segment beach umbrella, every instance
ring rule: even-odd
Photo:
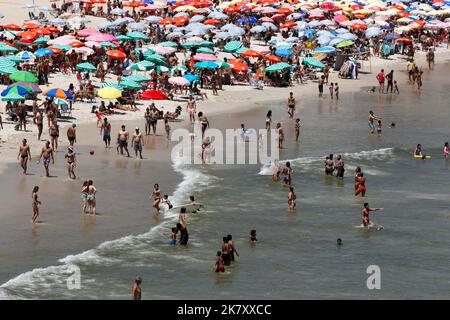
[[[99,89],[97,93],[100,98],[105,99],[116,99],[122,96],[122,91],[114,87],[110,86],[108,87],[106,87]]]
[[[172,77],[168,80],[172,85],[179,86],[186,86],[190,84],[190,83],[186,78],[182,77]]]
[[[37,83],[38,81],[37,77],[32,74],[32,73],[25,71],[19,71],[10,75],[10,79],[17,82],[24,82]]]
[[[234,59],[234,60],[227,61],[235,72],[245,72],[247,71],[249,67],[245,64],[244,64],[242,60],[238,59]]]
[[[53,51],[45,48],[41,48],[41,49],[36,50],[34,53],[36,57],[51,56],[53,53]]]
[[[102,83],[101,86],[102,89],[105,88],[111,87],[116,89],[120,91],[123,91],[123,87],[122,87],[118,84],[111,82],[105,82],[107,83]]]
[[[69,92],[58,88],[54,88],[54,89],[47,90],[43,92],[42,93],[43,96],[45,96],[53,98],[68,99],[73,99],[73,97]]]
[[[14,93],[10,93],[10,94],[5,96],[5,97],[2,98],[2,101],[19,101],[24,100],[26,99],[22,96],[18,94]]]
[[[238,41],[230,41],[232,42],[228,42],[224,47],[224,51],[227,52],[233,52],[242,47],[242,42]]]
[[[61,105],[68,105],[68,102],[66,100],[58,98],[54,98],[53,101],[54,102],[56,103],[54,104]]]
[[[123,78],[122,80],[126,80],[125,79],[133,81],[138,83],[143,82],[147,82],[152,80],[149,78],[139,74],[135,75],[134,75]]]
[[[51,47],[54,48],[55,48],[59,50],[66,51],[66,52],[72,49],[72,47],[68,45],[55,45]]]
[[[141,89],[142,87],[137,82],[133,81],[130,79],[124,79],[119,82],[119,86],[124,87],[122,88],[135,89]]]
[[[314,54],[319,53],[332,53],[336,52],[336,49],[334,47],[330,46],[326,46],[319,48],[313,51],[315,52],[313,52]]]
[[[33,53],[26,51],[24,51],[19,53],[15,56],[17,57],[24,61],[28,60],[32,60],[36,59],[36,57]]]
[[[20,26],[13,24],[8,24],[3,26],[3,28],[6,30],[21,31],[22,31],[22,28]]]
[[[133,39],[125,35],[120,35],[116,37],[116,41],[128,41],[133,40]]]
[[[163,91],[153,90],[147,90],[140,94],[139,97],[140,99],[151,100],[168,100],[168,98],[165,93],[161,92]]]
[[[168,47],[177,48],[178,46],[178,44],[174,42],[170,41],[164,41],[166,42],[162,42],[157,45],[164,47]]]
[[[2,91],[1,96],[7,96],[8,94],[13,93],[19,95],[24,96],[32,92],[33,91],[29,88],[25,86],[22,86],[18,85],[16,86],[10,86],[6,89]]]
[[[115,41],[116,39],[116,37],[112,35],[108,34],[99,33],[95,34],[92,34],[87,37],[86,36],[86,41],[102,42],[109,41]]]
[[[126,10],[118,8],[115,8],[111,10],[111,14],[116,15],[124,15],[126,12]]]
[[[166,62],[164,57],[160,55],[156,54],[147,55],[147,57],[144,52],[145,59],[159,65],[166,65]]]
[[[9,57],[0,57],[0,67],[14,67],[16,66],[16,62],[9,59],[7,58]]]
[[[16,72],[18,72],[18,71],[15,67],[11,66],[1,66],[1,63],[0,66],[0,74],[8,75],[12,74]]]
[[[49,40],[50,42],[50,38],[45,36],[41,36],[43,37],[40,37],[34,41],[37,44],[46,44]]]
[[[208,48],[199,48],[197,51],[197,53],[213,54],[215,54],[215,53],[212,49]]]
[[[17,34],[16,32],[8,30],[3,30],[5,31],[0,32],[1,35],[5,38],[9,40],[14,40],[16,38]]]
[[[336,48],[342,48],[350,46],[354,44],[354,42],[350,40],[345,40],[341,42],[336,45]]]
[[[149,70],[154,67],[155,67],[155,64],[152,62],[144,60],[145,61],[141,61],[130,66],[131,69],[136,70],[142,71]]]
[[[252,27],[250,30],[251,33],[262,33],[267,31],[266,27],[262,26],[254,26],[256,27]]]
[[[194,67],[200,69],[216,69],[220,66],[214,62],[210,61],[202,61],[194,64]]]
[[[162,17],[156,16],[150,16],[143,19],[145,20],[145,21],[151,24],[155,24],[159,23],[162,19]]]
[[[25,82],[17,82],[13,84],[8,87],[19,86],[26,87],[30,89],[33,93],[41,93],[42,91],[39,87],[39,86],[33,83]]]
[[[368,38],[376,37],[378,36],[382,33],[381,28],[377,27],[369,27],[365,32],[365,37]]]
[[[149,40],[149,37],[143,33],[141,32],[135,31],[127,34],[128,37],[134,40],[141,40],[145,41]]]
[[[176,48],[168,47],[161,47],[157,46],[159,47],[155,47],[156,53],[163,56],[171,55],[173,53],[177,51],[177,49]]]
[[[165,66],[161,66],[159,65],[154,68],[158,73],[165,73],[170,71],[171,70],[167,67]]]
[[[216,61],[217,59],[217,57],[211,54],[205,54],[201,53],[193,56],[193,59],[196,61]]]
[[[190,73],[184,76],[184,78],[188,80],[191,84],[194,81],[198,80],[198,76]]]
[[[312,57],[308,57],[303,59],[303,63],[312,67],[321,69],[325,67],[325,65],[323,63],[316,59]]]
[[[282,62],[274,64],[273,64],[265,69],[265,72],[276,72],[288,69],[291,69],[292,67],[290,64]]]
[[[20,51],[14,47],[7,45],[2,43],[0,46],[0,52],[9,52],[16,53],[14,52]]]
[[[113,29],[117,28],[117,25],[113,22],[105,21],[107,22],[104,22],[98,25],[97,28],[100,30]]]
[[[292,52],[290,50],[286,49],[278,49],[275,51],[275,55],[283,57],[287,57],[292,55]]]
[[[107,52],[106,50],[106,55],[107,55],[113,59],[120,60],[125,59],[127,57],[126,54],[118,50],[108,50]]]
[[[240,53],[241,56],[256,58],[262,57],[262,54],[257,51],[253,50],[250,49]]]
[[[92,64],[87,62],[85,63],[81,63],[76,66],[77,71],[78,70],[85,71],[95,71],[98,69]]]

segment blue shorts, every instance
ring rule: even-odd
[[[368,124],[369,128],[373,129],[374,128],[374,124],[370,122]]]
[[[170,243],[170,245],[176,245],[176,240],[171,240]]]
[[[104,133],[103,136],[103,141],[106,141],[104,142],[109,141],[111,140],[110,134],[108,133]]]

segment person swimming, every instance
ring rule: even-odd
[[[250,242],[255,243],[257,242],[256,233],[256,229],[255,231],[254,229],[250,231]]]
[[[447,160],[448,159],[450,151],[450,149],[449,142],[445,142],[443,152],[444,152],[444,156]]]
[[[424,156],[422,152],[421,145],[422,144],[417,144],[416,148],[414,152],[414,155],[417,156],[423,157]]]

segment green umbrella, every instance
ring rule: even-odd
[[[8,56],[4,57],[4,58],[9,60],[15,63],[24,61],[19,57],[15,56]]]
[[[133,89],[139,89],[143,88],[136,82],[130,79],[125,78],[125,79],[120,82],[119,85],[120,86],[124,88]]]
[[[136,82],[145,82],[150,81],[152,80],[142,75],[133,75],[124,78],[121,80],[130,80]]]
[[[131,69],[141,71],[149,70],[155,66],[156,65],[152,62],[144,60],[145,61],[141,61],[130,66]]]
[[[204,53],[211,54],[215,54],[215,53],[212,49],[204,47],[200,48],[197,51],[197,53]]]
[[[156,53],[155,50],[154,50],[150,48],[144,48],[146,49],[142,49],[142,50],[144,57],[146,57],[152,55]],[[139,54],[139,51],[141,51],[137,48],[134,50],[135,54]]]
[[[135,31],[127,34],[127,36],[133,40],[145,40],[143,41],[149,40],[149,37],[143,33],[141,32]]]
[[[308,57],[303,59],[303,63],[304,63],[312,67],[318,68],[321,69],[325,67],[325,65],[323,63],[316,59],[312,57]]]
[[[9,35],[10,39],[14,39],[17,35],[17,33],[13,31],[9,30],[5,30],[1,32],[0,33],[1,35],[7,38]]]
[[[19,50],[14,47],[7,45],[3,43],[0,46],[0,52],[18,52]]]
[[[153,62],[160,65],[166,65],[166,62],[164,57],[160,55],[156,54],[152,54],[152,55],[145,56],[145,53],[144,55],[146,60]]]
[[[11,92],[9,94],[2,98],[2,101],[17,101],[24,100],[26,99],[22,96],[16,93]]]
[[[50,42],[50,38],[45,36],[42,36],[40,37],[34,41],[37,44],[46,44],[49,40]]]
[[[116,40],[119,41],[129,41],[133,39],[128,36],[124,35],[120,35],[116,37]]]
[[[277,63],[270,66],[265,69],[265,72],[274,72],[281,71],[287,69],[291,69],[292,67],[291,65],[287,63],[281,62],[282,63]]]
[[[155,68],[158,73],[169,72],[169,68],[165,66],[158,66],[160,65],[156,66],[156,68]]]
[[[234,51],[235,53],[240,54],[243,52],[250,50],[251,49],[246,47],[242,47]]]
[[[243,46],[242,42],[238,41],[230,41],[232,42],[228,42],[224,47],[224,51],[227,52],[234,52]]]
[[[345,40],[336,45],[336,48],[342,48],[353,45],[355,43],[351,40]]]
[[[105,48],[113,47],[111,48],[116,49],[118,48],[118,46],[111,42],[107,42],[109,41],[105,42],[102,42],[100,45]]]
[[[36,83],[38,82],[38,78],[36,76],[29,72],[25,71],[19,71],[10,75],[10,79],[15,81],[18,82],[25,82]]]
[[[201,47],[213,47],[215,44],[213,42],[209,41],[203,41],[199,43],[198,46]]]
[[[60,50],[64,51],[68,51],[72,49],[72,47],[68,45],[53,45],[55,46],[51,46],[53,47]]]
[[[98,69],[92,64],[87,62],[85,63],[81,63],[76,66],[77,70],[86,71],[95,71]]]
[[[157,45],[159,45],[163,47],[169,47],[176,48],[178,47],[177,43],[169,41],[165,41],[167,42],[162,42]]]
[[[32,93],[33,90],[30,88],[26,86],[16,85],[18,86],[10,86],[2,92],[3,93],[1,94],[6,96],[10,94],[15,94],[19,95],[24,96],[30,93]]]
[[[232,66],[229,64],[225,62],[221,61],[215,61],[215,62],[219,67],[219,69],[230,69]]]
[[[181,45],[185,48],[189,48],[198,46],[199,43],[193,42],[186,42]]]
[[[277,46],[276,49],[277,50],[292,50],[293,45],[289,44],[282,44],[284,45]]]
[[[101,88],[112,87],[117,89],[121,91],[123,91],[123,87],[118,84],[111,82],[101,83]]]

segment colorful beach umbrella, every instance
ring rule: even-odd
[[[275,72],[282,71],[287,69],[291,69],[292,67],[290,64],[282,62],[278,63],[277,63],[270,66],[265,69],[265,72]]]
[[[237,50],[243,46],[242,42],[238,41],[230,41],[232,42],[228,42],[224,47],[224,51],[227,52],[233,52]]]
[[[38,78],[31,73],[26,71],[19,71],[10,75],[10,79],[14,81],[21,82],[25,82],[36,83],[38,82]]]
[[[53,51],[46,48],[43,48],[36,50],[34,53],[36,57],[51,56],[53,53]]]
[[[18,94],[16,95],[24,96],[32,92],[32,91],[30,88],[22,86],[9,86],[8,88],[2,91],[1,96],[5,97],[6,96],[11,93]]]
[[[194,67],[198,69],[216,69],[220,66],[214,62],[210,61],[201,61],[203,62],[198,62],[194,64]]]
[[[73,99],[73,97],[69,92],[58,88],[54,88],[43,92],[42,95],[45,96],[53,98],[68,99]]]
[[[126,54],[118,50],[108,50],[107,52],[106,50],[106,55],[110,56],[112,59],[121,60],[126,58]]]
[[[32,53],[28,51],[24,51],[19,53],[15,56],[17,57],[24,61],[28,60],[32,60],[36,59],[36,56]]]
[[[26,99],[22,96],[15,93],[11,93],[2,98],[2,101],[19,101],[24,100]]]

